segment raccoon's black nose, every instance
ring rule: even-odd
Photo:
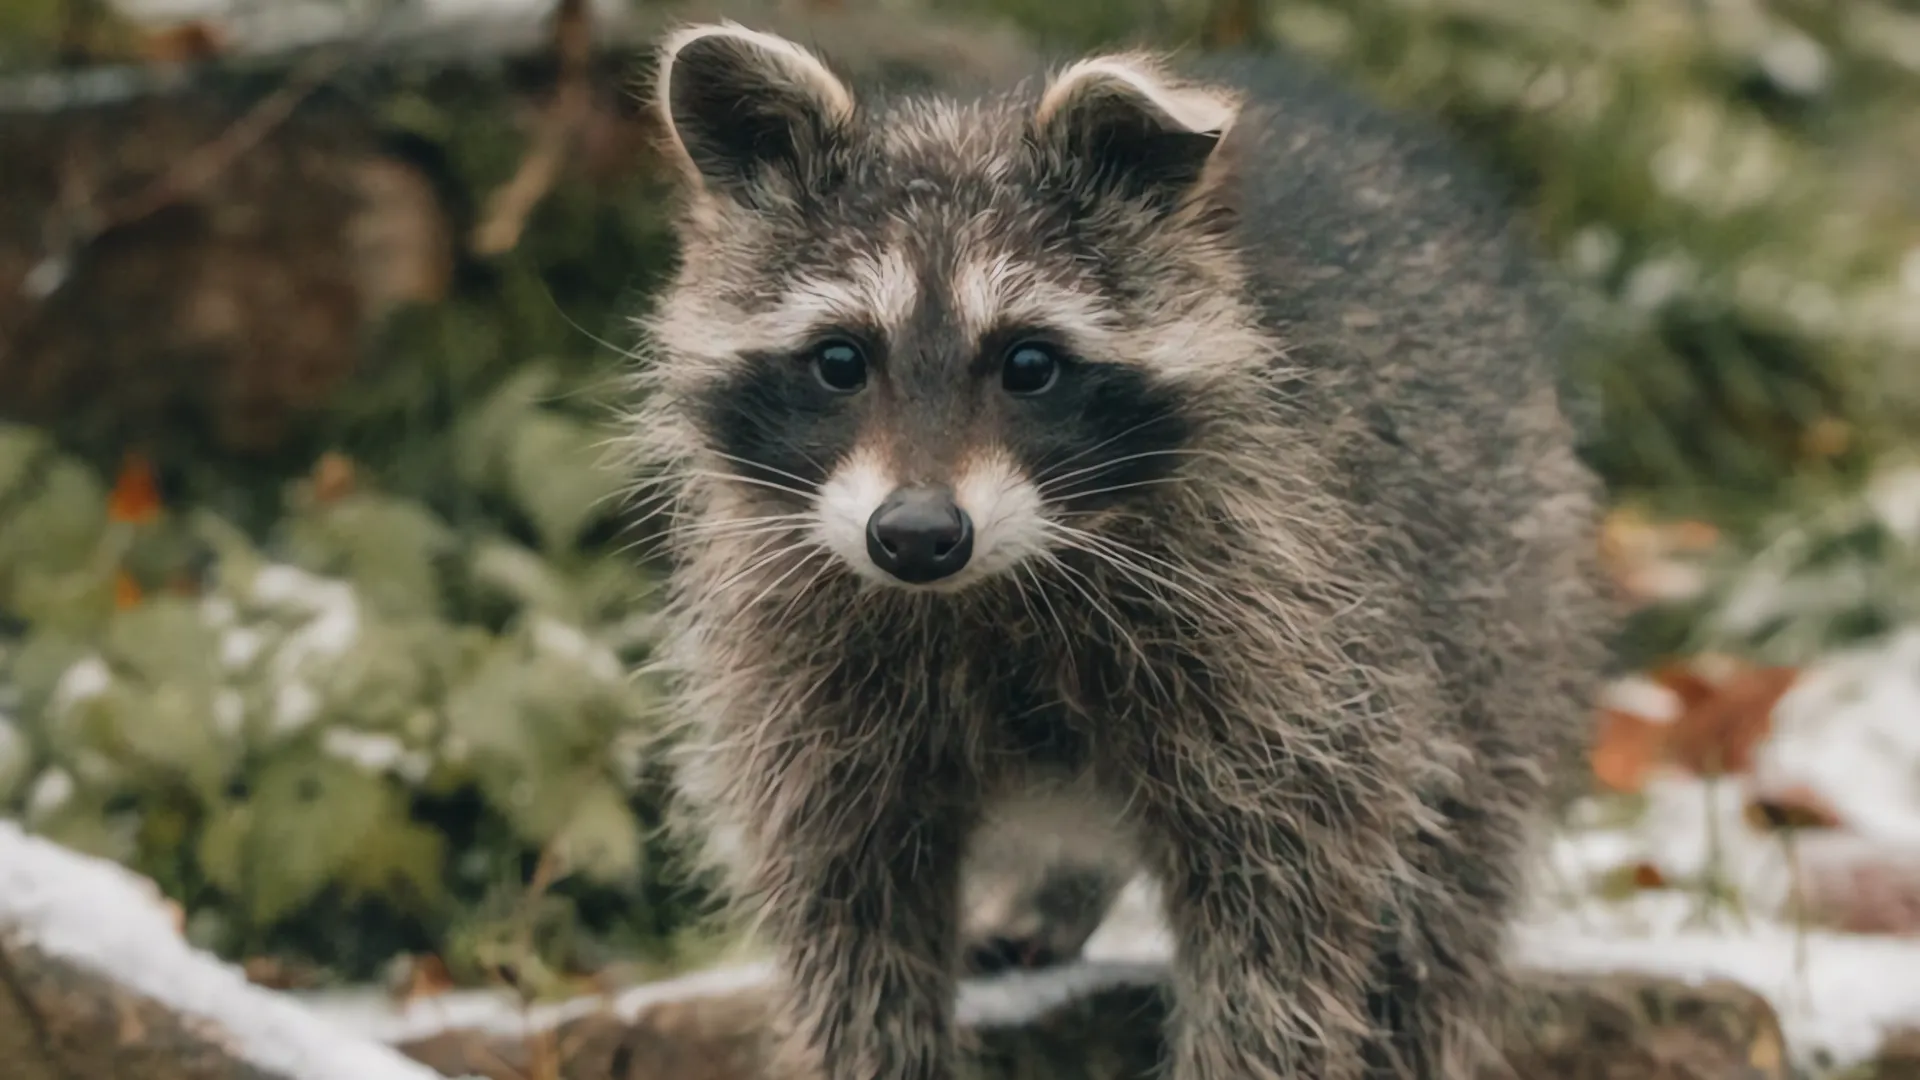
[[[923,585],[949,576],[963,568],[972,556],[973,530],[969,516],[953,500],[951,492],[940,487],[898,488],[872,513],[867,528],[867,550],[875,565],[904,582]]]

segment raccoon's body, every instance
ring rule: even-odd
[[[1501,206],[1444,147],[1276,60],[1180,71],[1134,54],[1089,59],[976,101],[857,93],[800,46],[729,24],[683,29],[664,45],[656,101],[687,179],[679,272],[652,315],[634,445],[672,519],[671,643],[662,659],[689,735],[684,790],[779,958],[787,1065],[832,1080],[949,1080],[963,861],[985,821],[1071,824],[1073,850],[1107,844],[1157,878],[1176,947],[1172,1080],[1471,1076],[1502,986],[1498,954],[1557,760],[1578,742],[1607,624],[1592,563],[1595,492],[1556,397],[1554,318]]]

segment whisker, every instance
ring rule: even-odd
[[[815,546],[811,540],[804,540],[799,542],[780,547],[763,557],[759,558],[727,578],[719,584],[706,591],[707,595],[716,597],[724,593],[736,583],[782,557],[807,548]],[[758,548],[754,554],[758,554]]]
[[[1069,546],[1099,558],[1103,558],[1116,568],[1133,573],[1137,580],[1151,581],[1173,590],[1201,607],[1230,602],[1231,598],[1214,582],[1188,567],[1141,550],[1116,538],[1104,536],[1057,522],[1043,522],[1043,528]],[[1152,571],[1134,560],[1139,560],[1183,576],[1205,591],[1205,595]]]
[[[1106,460],[1074,470],[1063,475],[1049,475],[1036,485],[1042,492],[1080,476],[1112,469],[1128,463],[1160,457],[1197,457],[1214,456],[1212,451],[1188,448],[1170,448],[1157,450],[1144,451]]]
[[[1171,415],[1162,413],[1129,427],[1090,447],[1085,448],[1058,462],[1052,463],[1040,472],[1036,482],[1043,481],[1054,470],[1094,453],[1119,440],[1137,432],[1153,424],[1172,419]]]
[[[764,479],[736,474],[705,470],[689,470],[681,475],[689,477],[709,478],[722,481],[746,483],[764,487],[810,501],[816,497],[812,492],[805,491]]]
[[[733,529],[759,527],[792,529],[804,527],[814,520],[812,514],[785,514],[781,515],[754,516],[713,521],[690,521],[670,527],[666,532],[675,537],[692,537],[717,534],[730,534]]]
[[[826,575],[832,572],[838,564],[831,552],[824,548],[817,548],[815,552],[829,555],[817,570],[795,590],[795,594],[774,616],[770,624],[778,632],[783,633],[787,630],[790,619],[798,615],[798,607],[801,602]]]
[[[826,549],[815,546],[790,568],[776,578],[742,608],[742,612],[750,611],[782,584],[804,567],[818,555],[824,553]]]
[[[1093,583],[1075,568],[1049,552],[1045,557],[1048,563],[1060,569],[1066,576],[1065,580],[1090,606],[1104,617],[1136,657],[1147,676],[1164,694],[1169,690],[1148,658],[1144,648],[1135,635],[1116,614],[1093,595]]]
[[[1080,500],[1127,490],[1169,484],[1174,484],[1191,482],[1193,478],[1185,476],[1166,476],[1104,487],[1069,492],[1053,497],[1056,502],[1069,499]]]
[[[714,449],[708,448],[707,452],[724,460],[789,479],[806,487],[812,487],[816,481],[762,463]]]

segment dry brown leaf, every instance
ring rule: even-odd
[[[1599,546],[1602,565],[1630,602],[1641,603],[1684,598],[1696,594],[1705,582],[1699,568],[1684,557],[1709,551],[1720,542],[1720,530],[1708,523],[1689,520],[1656,523],[1634,508],[1622,507],[1610,512],[1603,523]]]
[[[316,462],[311,474],[312,493],[315,500],[321,503],[333,502],[352,492],[356,485],[356,470],[351,459],[337,452],[330,451],[321,455]]]
[[[1663,874],[1658,867],[1650,863],[1641,862],[1633,865],[1631,879],[1634,886],[1642,890],[1654,890],[1667,888],[1668,884]]]
[[[1843,455],[1854,445],[1854,433],[1850,424],[1836,417],[1823,417],[1809,425],[1800,435],[1800,450],[1808,457],[1816,459],[1832,459]]]
[[[320,980],[317,972],[309,966],[281,958],[270,956],[256,956],[245,959],[242,963],[242,971],[249,982],[271,989],[282,990],[295,990],[314,987],[319,984]]]
[[[404,973],[392,992],[392,996],[401,1003],[435,997],[454,989],[456,984],[445,962],[436,954],[408,956]]]
[[[1757,795],[1746,804],[1744,817],[1754,828],[1765,831],[1780,831],[1806,829],[1836,829],[1844,824],[1828,800],[1804,785],[1788,788],[1777,793]]]
[[[229,34],[219,25],[203,20],[192,20],[152,29],[141,34],[138,49],[142,59],[155,64],[190,64],[209,60],[226,52],[230,43]]]
[[[1589,760],[1595,778],[1604,788],[1629,793],[1640,791],[1654,768],[1665,763],[1700,776],[1749,773],[1755,749],[1771,733],[1772,709],[1793,683],[1798,673],[1790,668],[1752,667],[1722,656],[1702,656],[1651,671],[1646,678],[1670,693],[1679,706],[1675,715],[1649,716],[1617,703],[1602,706]]]
[[[1776,667],[1742,669],[1716,685],[1706,699],[1690,703],[1671,733],[1669,760],[1696,774],[1704,776],[1747,773],[1752,770],[1754,749],[1772,732],[1772,709],[1797,679],[1797,669]]]

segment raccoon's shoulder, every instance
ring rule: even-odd
[[[1239,230],[1272,315],[1297,327],[1358,336],[1363,325],[1377,348],[1411,358],[1426,351],[1402,349],[1404,342],[1422,342],[1441,362],[1423,372],[1434,379],[1505,383],[1515,395],[1550,370],[1563,406],[1585,433],[1591,435],[1595,405],[1572,360],[1591,346],[1592,330],[1577,317],[1572,284],[1562,277],[1532,229],[1522,189],[1428,112],[1387,107],[1305,57],[1286,53],[1203,57],[1188,61],[1192,77],[1237,89],[1245,102],[1234,129]]]
[[[1520,272],[1535,254],[1519,226],[1521,192],[1428,113],[1388,107],[1307,57],[1285,51],[1257,56],[1238,54],[1197,57],[1187,64],[1193,77],[1235,88],[1245,101],[1234,135],[1249,226],[1300,257],[1340,264],[1378,263],[1379,257],[1439,242],[1474,247],[1481,269],[1495,273]]]

